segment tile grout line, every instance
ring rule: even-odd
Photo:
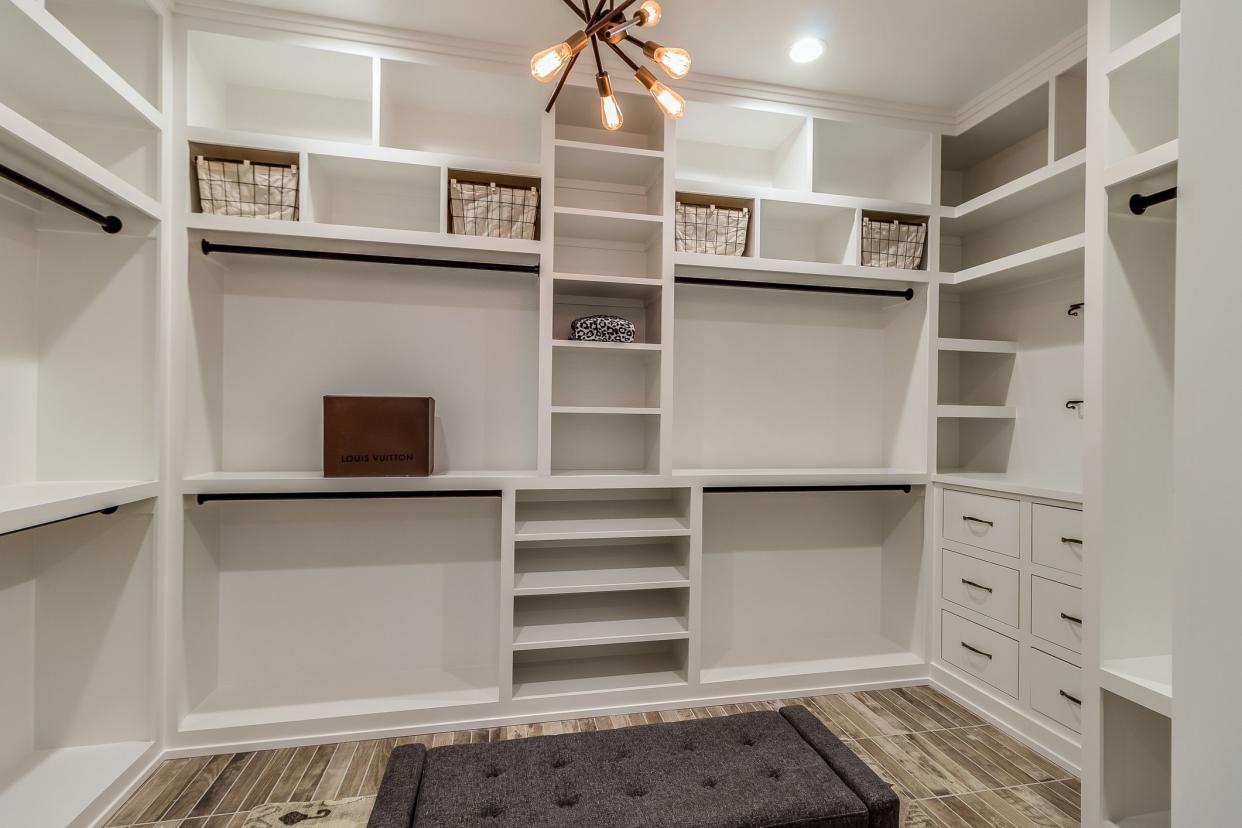
[[[909,801],[917,803],[937,800],[950,799],[974,795],[982,793],[1005,791],[1024,788],[1028,788],[1068,781],[1077,781],[1077,777],[1067,777],[1063,779],[1058,779],[992,788],[985,788],[957,793],[911,799]]]

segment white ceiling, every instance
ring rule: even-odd
[[[1086,24],[1086,0],[663,0],[665,19],[649,36],[666,45],[679,45],[691,50],[699,73],[909,104],[956,109]],[[562,0],[244,0],[248,4],[510,45],[533,51],[568,36],[578,23]],[[808,65],[793,64],[786,55],[793,41],[808,34],[821,37],[829,44],[823,59]]]

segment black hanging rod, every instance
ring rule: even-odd
[[[904,290],[817,285],[739,280],[684,276],[675,276],[675,283],[680,284],[717,286],[809,292],[816,292],[855,295],[896,297],[911,301],[915,291],[911,288]]]
[[[877,484],[875,485],[787,485],[721,486],[704,486],[703,493],[758,493],[781,492],[867,492],[898,491],[906,493],[911,493],[911,484]]]
[[[112,506],[63,518],[0,533],[0,537],[8,536],[73,520],[94,515],[111,515],[116,513],[119,507]]]
[[[121,219],[115,216],[101,214],[31,179],[0,163],[0,176],[38,195],[99,225],[106,233],[113,234],[119,233],[123,227]]]
[[[495,271],[531,274],[537,275],[541,270],[538,264],[520,264],[406,257],[331,251],[295,249],[213,243],[205,239],[201,242],[202,254],[220,253],[287,258],[374,263],[410,266]]]
[[[199,506],[211,502],[310,500],[408,499],[449,498],[493,498],[502,496],[501,490],[422,490],[414,491],[393,491],[337,492],[326,491],[320,492],[287,492],[203,493],[197,495],[196,499]]]
[[[1178,191],[1177,187],[1173,187],[1150,195],[1133,194],[1129,201],[1129,208],[1134,215],[1143,215],[1149,207],[1177,198]]]

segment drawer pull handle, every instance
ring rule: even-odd
[[[1075,704],[1081,706],[1083,702],[1078,698],[1070,694],[1063,690],[1059,691],[1059,693],[1062,697]]]
[[[993,588],[988,587],[973,581],[966,579],[961,579],[961,583],[968,586],[985,591],[989,593],[993,593]]]
[[[990,660],[993,659],[992,654],[987,653],[971,646],[961,641],[961,646],[965,649],[971,652],[984,657]]]
[[[1069,537],[1063,537],[1060,539],[1063,544],[1075,544],[1080,546],[1083,545],[1083,541],[1081,539]]]
[[[981,524],[990,527],[994,527],[994,522],[970,516],[963,516],[963,521],[971,522]]]
[[[1083,624],[1083,620],[1081,618],[1072,616],[1062,612],[1059,617],[1064,620],[1069,621],[1081,625]]]

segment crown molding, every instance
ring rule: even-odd
[[[1048,79],[1050,73],[1085,58],[1087,35],[1084,27],[1041,54],[957,110],[898,103],[720,76],[698,74],[680,84],[691,99],[722,102],[744,101],[757,108],[845,120],[886,121],[894,125],[954,135]],[[164,0],[178,16],[324,38],[405,53],[426,61],[485,71],[526,71],[530,55],[519,47],[249,5],[231,0]],[[574,85],[590,85],[575,77]]]
[[[1084,26],[1060,42],[1054,45],[961,107],[954,115],[958,132],[963,131],[1022,95],[1048,81],[1050,76],[1073,66],[1087,57],[1087,27]]]

